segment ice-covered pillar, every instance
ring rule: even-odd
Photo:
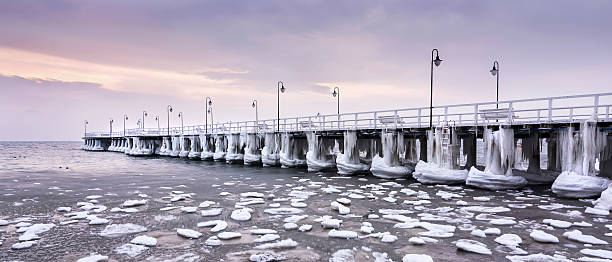
[[[463,149],[463,154],[466,155],[466,163],[464,167],[464,168],[469,170],[471,167],[476,166],[477,162],[477,142],[476,144],[477,139],[476,134],[470,134],[462,137]]]
[[[600,162],[599,166],[600,174],[599,176],[609,178],[607,179],[612,179],[612,137],[611,135],[607,135],[605,139],[607,140],[606,146],[604,148],[600,155]]]
[[[427,155],[428,155],[427,148],[427,137],[425,136],[423,136],[419,138],[420,151],[420,155],[419,159],[426,162],[427,160],[428,162]]]
[[[522,139],[522,153],[524,158],[528,159],[529,165],[527,171],[528,173],[537,174],[541,174],[540,163],[540,152],[539,133],[537,128],[531,128],[529,133],[529,137]]]
[[[557,161],[558,157],[557,148],[557,134],[555,133],[551,133],[549,138],[547,138],[547,170],[552,171],[556,171],[560,172],[560,166]]]

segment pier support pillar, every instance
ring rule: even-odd
[[[541,174],[540,163],[540,152],[539,133],[537,128],[531,128],[530,130],[529,137],[522,140],[523,141],[522,146],[522,153],[524,157],[528,159],[528,167],[527,172],[534,174]]]
[[[428,158],[427,160],[427,137],[425,136],[421,136],[423,137],[418,138],[420,147],[420,152],[419,160],[426,162],[427,162]]]
[[[557,133],[552,133],[548,139],[547,137],[547,158],[548,162],[547,166],[547,170],[552,171],[561,171],[560,169],[560,165],[557,164],[557,142],[558,136],[557,138]]]
[[[600,172],[599,176],[604,177],[610,179],[612,179],[612,138],[611,134],[606,136],[607,141],[606,145],[603,151],[600,155],[600,163],[599,168]]]
[[[477,162],[477,145],[476,143],[477,139],[476,134],[469,134],[469,135],[462,137],[463,149],[463,154],[466,155],[466,163],[464,167],[464,168],[469,170],[471,167],[476,166]]]

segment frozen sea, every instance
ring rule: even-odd
[[[332,173],[309,173],[304,169],[290,169],[255,167],[164,157],[132,157],[112,152],[88,152],[79,150],[81,142],[0,142],[0,261],[76,261],[82,258],[105,258],[110,261],[400,261],[427,261],[427,255],[434,261],[601,261],[612,254],[612,222],[609,216],[586,214],[585,207],[592,207],[591,199],[577,200],[559,198],[553,195],[548,186],[528,187],[519,191],[496,192],[457,186],[421,185],[411,178],[392,180],[379,179],[369,175],[342,177]],[[559,243],[545,243],[541,240],[557,238]],[[480,254],[460,249],[485,252],[489,250],[491,254]],[[534,260],[534,254],[540,254],[540,260]],[[197,227],[203,221],[208,226]]]

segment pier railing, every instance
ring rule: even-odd
[[[154,136],[177,135],[195,135],[204,134],[207,129],[209,134],[255,132],[274,132],[278,129],[282,132],[311,131],[319,131],[379,129],[416,128],[429,128],[431,118],[432,126],[450,125],[455,126],[487,126],[499,124],[518,124],[573,123],[596,117],[597,121],[604,122],[612,121],[611,109],[612,105],[612,92],[604,93],[511,100],[495,102],[489,102],[435,106],[432,111],[427,107],[410,108],[310,116],[287,118],[281,118],[279,123],[274,119],[218,123],[209,124],[207,128],[203,125],[163,128],[130,129],[111,133],[95,132],[85,134],[86,137]]]

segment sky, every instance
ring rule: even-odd
[[[114,130],[123,129],[122,117],[127,114],[126,128],[134,128],[144,109],[149,113],[144,122],[148,128],[156,125],[154,117],[159,116],[162,127],[167,120],[166,105],[172,105],[175,110],[170,116],[171,126],[181,125],[176,113],[183,112],[185,125],[204,124],[205,96],[212,97],[215,122],[254,120],[253,99],[258,100],[259,119],[276,118],[276,83],[283,80],[287,89],[280,99],[281,117],[289,117],[336,113],[336,101],[331,94],[335,85],[341,89],[341,112],[352,112],[429,106],[431,49],[437,48],[443,63],[435,70],[434,105],[495,101],[495,79],[489,72],[495,59],[500,63],[500,100],[591,93],[611,92],[612,44],[612,1],[520,0],[515,1],[465,0],[448,1],[372,0],[244,1],[221,0],[217,1],[161,1],[157,0],[107,1],[24,0],[0,2],[0,140],[79,140],[83,133],[85,119],[89,122],[88,130],[107,131],[110,118],[114,118]]]

